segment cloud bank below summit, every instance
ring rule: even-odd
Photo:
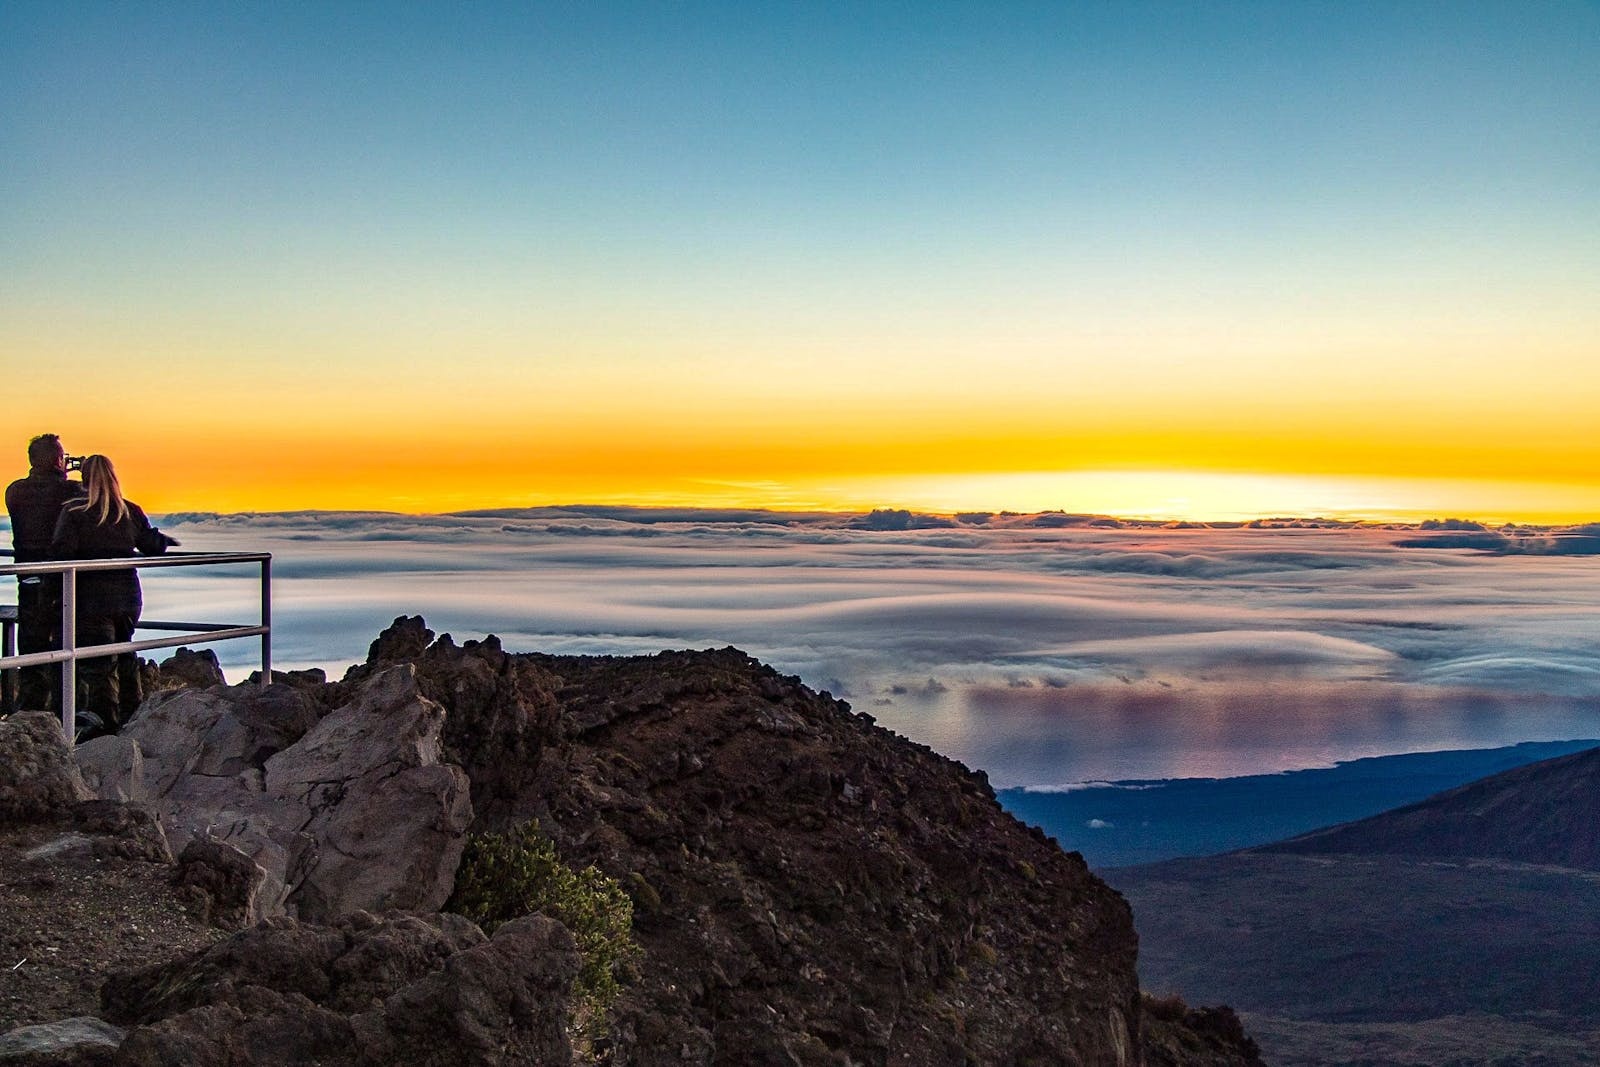
[[[343,513],[168,517],[165,524],[192,549],[273,551],[278,659],[340,672],[396,614],[419,614],[460,640],[495,632],[511,650],[626,654],[733,644],[877,716],[886,725],[989,772],[998,785],[1049,785],[1094,779],[1259,773],[1389,752],[1589,736],[1600,728],[1600,673],[1592,655],[1600,635],[1600,576],[1589,559],[1560,553],[1512,554],[1396,544],[1478,531],[1403,531],[1302,522],[1267,528],[1183,528],[1059,516],[1003,516],[960,523],[769,512],[556,508],[437,516]],[[149,616],[252,617],[256,586],[245,579],[167,571],[146,581]],[[218,646],[228,664],[248,668],[250,648]]]

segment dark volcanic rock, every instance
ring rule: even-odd
[[[93,854],[100,859],[112,857],[163,864],[172,862],[172,856],[163,827],[153,811],[143,806],[100,800],[88,800],[75,806],[72,813],[74,826],[80,832],[94,836]]]
[[[76,803],[89,798],[90,794],[72,757],[59,720],[46,712],[23,712],[0,720],[0,824],[55,821],[67,815]]]
[[[173,876],[173,883],[192,908],[198,920],[226,929],[240,929],[258,910],[257,897],[267,877],[266,871],[241,850],[208,834],[200,834],[191,839],[179,857]]]
[[[372,643],[367,663],[352,669],[338,685],[329,688],[331,702],[344,703],[388,666],[415,661],[420,692],[448,710],[442,733],[445,760],[470,769],[472,809],[499,813],[491,822],[505,822],[508,816],[525,816],[533,810],[522,800],[529,769],[540,766],[544,745],[562,739],[562,710],[553,694],[561,681],[531,661],[531,657],[508,655],[494,636],[457,647],[447,633],[436,641],[421,617],[400,617]]]
[[[214,651],[210,649],[197,650],[180,646],[172,656],[158,664],[154,660],[138,659],[138,697],[140,701],[162,691],[187,688],[204,689],[227,684]],[[130,718],[135,708],[129,708]]]
[[[326,683],[326,673],[320,668],[309,668],[289,671],[272,670],[271,675],[272,685],[286,685],[292,688],[313,692],[319,691]],[[247,683],[251,685],[259,685],[262,673],[257,669],[247,676]]]
[[[1237,1015],[1228,1007],[1189,1008],[1177,997],[1157,999],[1146,997],[1141,1022],[1141,1035],[1146,1067],[1203,1067],[1209,1065],[1262,1064],[1256,1043],[1247,1036]]]
[[[179,1063],[201,1067],[245,1067],[315,1063],[330,1067],[387,1067],[393,1065],[565,1064],[571,1061],[566,1032],[566,991],[579,965],[570,934],[554,920],[533,916],[505,924],[488,940],[468,921],[450,915],[376,917],[357,912],[333,927],[310,926],[286,919],[268,921],[185,959],[111,980],[103,994],[108,1017],[135,1026],[116,1054],[118,1067],[151,1067]]]
[[[420,689],[447,708],[446,751],[469,772],[480,829],[503,829],[535,817],[571,866],[596,865],[630,889],[643,957],[613,1016],[607,1053],[614,1064],[1133,1064],[1140,1061],[1136,941],[1127,905],[1071,855],[1001,811],[984,777],[873,725],[872,721],[731,649],[632,658],[508,656],[494,640],[457,647],[445,637],[415,652],[427,633],[420,620],[402,620],[375,644],[372,664],[354,669],[341,685],[356,685],[400,656],[414,656]]]
[[[1378,854],[1430,858],[1481,858],[1600,871],[1600,749],[1591,749],[1505,771],[1378,816],[1306,834],[1255,850],[1268,853],[1330,854]]]
[[[227,684],[215,652],[210,649],[195,650],[181,646],[174,654],[159,665],[159,674],[157,680],[159,688],[198,688],[203,689]],[[147,686],[145,692],[153,692],[151,688]]]

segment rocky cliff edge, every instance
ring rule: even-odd
[[[1144,1001],[1135,976],[1136,935],[1126,902],[1046,837],[1002,812],[984,778],[731,649],[627,658],[508,655],[494,638],[459,646],[414,618],[397,620],[340,683],[298,676],[266,688],[223,686],[184,663],[185,687],[155,694],[121,735],[81,747],[75,764],[49,755],[48,731],[25,716],[0,728],[29,731],[31,757],[0,769],[0,800],[29,824],[33,850],[70,833],[84,803],[152,813],[166,852],[116,861],[156,869],[192,918],[186,941],[106,978],[91,1035],[52,1063],[472,1063],[755,1064],[1257,1064],[1260,1059],[1229,1011]],[[593,867],[628,893],[638,951],[618,963],[621,993],[574,1051],[567,1001],[579,958],[566,928],[548,916],[507,922],[490,937],[446,907],[468,835],[508,831],[534,822],[570,869]],[[50,861],[0,849],[8,885],[48,869]],[[0,1036],[0,1065],[42,1054]],[[200,948],[199,920],[239,931]]]

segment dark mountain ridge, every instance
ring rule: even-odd
[[[1270,1061],[1303,1064],[1537,1064],[1547,1067],[1600,1063],[1600,861],[1600,750],[1588,749],[1499,773],[1386,813],[1240,852],[1104,872],[1141,914],[1141,975],[1147,986],[1192,997],[1225,999],[1239,1009]]]
[[[1329,767],[1226,778],[1182,778],[1095,783],[1062,791],[1003,789],[997,793],[1004,807],[1020,818],[1049,832],[1066,849],[1080,851],[1095,869],[1154,863],[1179,857],[1212,855],[1271,843],[1394,810],[1502,771],[1600,745],[1593,739],[1554,742],[1528,742],[1501,748],[1411,753],[1355,759]]]
[[[1396,855],[1423,858],[1478,858],[1600,871],[1600,749],[1589,749],[1492,775],[1395,810],[1361,820],[1318,830],[1254,850],[1265,853]]]

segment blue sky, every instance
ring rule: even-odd
[[[12,211],[85,197],[112,209],[145,205],[130,222],[171,223],[162,208],[200,223],[284,224],[319,204],[428,229],[429,220],[486,224],[464,238],[494,243],[494,221],[522,220],[559,237],[562,222],[584,229],[591,211],[624,242],[647,236],[825,244],[830,227],[927,227],[951,247],[988,225],[1044,228],[1115,222],[1118,236],[1167,216],[1267,226],[1317,200],[1323,239],[1335,239],[1353,218],[1418,226],[1416,193],[1426,192],[1441,217],[1475,207],[1490,225],[1511,203],[1555,221],[1594,204],[1600,13],[1593,4],[425,5],[92,5],[8,4],[3,50]]]
[[[1598,492],[1589,417],[1599,396],[1600,10],[1594,3],[950,4],[206,4],[126,5],[12,2],[0,12],[0,356],[41,420],[140,459],[169,507],[212,503],[239,481],[181,480],[183,449],[198,437],[234,471],[282,469],[239,506],[446,507],[578,499],[699,501],[686,480],[797,485],[804,477],[1119,469],[1566,481]],[[442,472],[412,499],[371,472],[342,496],[287,446],[308,436],[354,456],[394,452],[414,425],[485,435],[485,446],[529,458],[517,472],[521,497],[445,498]],[[179,412],[120,369],[156,365],[189,385],[195,404]],[[1499,424],[1510,451],[1459,432],[1485,420]],[[560,486],[532,458],[569,445]],[[102,414],[129,405],[158,415],[109,425]],[[840,504],[816,486],[772,499]],[[676,424],[642,409],[640,394],[682,413]],[[257,398],[252,410],[212,416],[242,394]],[[773,403],[792,410],[777,421],[750,417]],[[803,411],[833,421],[809,436]],[[615,470],[651,469],[624,486]],[[76,367],[71,390],[52,372]]]

